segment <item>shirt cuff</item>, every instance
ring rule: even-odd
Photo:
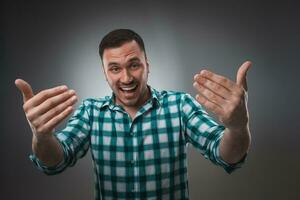
[[[242,167],[242,166],[245,162],[248,154],[247,153],[243,156],[241,160],[236,163],[232,164],[230,164],[222,159],[220,155],[220,148],[218,147],[220,147],[218,144],[217,151],[217,157],[218,161],[222,166],[225,170],[226,172],[230,174],[231,173],[237,169]]]
[[[30,159],[33,163],[36,168],[44,173],[48,175],[52,175],[57,174],[63,171],[65,165],[63,164],[65,163],[63,159],[61,162],[54,166],[49,167],[45,165],[42,161],[41,162],[35,154],[31,154],[29,157]]]
[[[37,156],[33,153],[30,156],[29,154],[29,159],[33,162],[34,166],[40,171],[48,175],[54,175],[59,173],[63,171],[67,166],[67,161],[66,163],[67,157],[67,151],[63,143],[62,143],[58,140],[62,148],[64,156],[63,155],[63,160],[59,163],[54,166],[50,166],[50,167],[46,165],[40,160],[39,160]]]

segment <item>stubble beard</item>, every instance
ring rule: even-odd
[[[118,103],[123,106],[128,107],[140,107],[144,104],[147,99],[149,99],[149,93],[151,92],[147,90],[149,90],[147,86],[146,84],[139,94],[136,95],[139,95],[131,99],[127,99],[119,93],[122,93],[119,88],[116,88],[116,89],[118,93],[115,93],[116,97],[115,95],[116,101],[114,102]],[[140,85],[139,84],[137,89],[139,89]]]

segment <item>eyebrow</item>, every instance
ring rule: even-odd
[[[111,66],[119,65],[119,64],[115,62],[112,62],[108,64],[108,67],[113,67]]]
[[[130,59],[129,62],[139,61],[141,60],[137,57],[134,57]]]
[[[140,59],[138,57],[134,57],[128,60],[130,61],[127,62],[132,62],[139,61],[140,63]],[[111,66],[119,65],[119,63],[113,62],[112,62],[108,64],[108,67],[113,67]]]

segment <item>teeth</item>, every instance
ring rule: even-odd
[[[136,85],[131,86],[133,87],[121,87],[121,89],[125,91],[129,91],[135,89]]]

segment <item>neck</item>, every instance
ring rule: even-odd
[[[151,95],[150,89],[148,86],[147,89],[146,89],[144,94],[142,94],[142,98],[138,101],[136,105],[132,106],[123,106],[123,107],[128,114],[129,114],[132,119],[134,119],[135,116],[139,109],[150,99]]]

